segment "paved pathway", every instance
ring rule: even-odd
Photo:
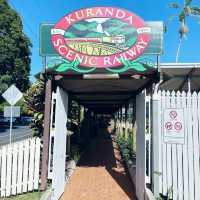
[[[130,180],[124,169],[120,154],[118,149],[115,143],[110,139],[109,134],[105,135],[105,134],[93,140],[92,145],[89,152],[86,153],[81,159],[77,168],[71,178],[70,182],[66,187],[65,192],[61,198],[61,200],[131,200],[135,200],[134,195],[134,190]]]

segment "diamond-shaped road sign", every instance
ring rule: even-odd
[[[2,95],[5,100],[11,105],[15,105],[23,96],[23,95],[18,88],[14,85],[13,85],[9,87]]]

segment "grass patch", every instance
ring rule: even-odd
[[[29,193],[15,196],[7,198],[0,198],[0,200],[39,200],[41,198],[42,194],[42,192],[31,192],[33,193]]]

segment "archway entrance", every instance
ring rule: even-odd
[[[136,182],[137,180],[136,191],[137,195],[140,199],[144,197],[145,180],[145,144],[146,94],[144,91],[147,87],[150,94],[153,83],[158,82],[159,78],[158,73],[159,59],[157,59],[157,65],[152,54],[158,55],[161,53],[162,35],[162,23],[146,23],[136,15],[125,10],[116,8],[97,7],[84,9],[67,15],[54,25],[45,24],[41,26],[41,54],[44,58],[46,68],[44,75],[46,83],[45,115],[43,145],[42,174],[41,190],[46,188],[49,158],[49,149],[50,131],[52,124],[51,116],[55,111],[55,121],[53,155],[52,187],[53,191],[52,199],[58,200],[64,191],[65,181],[65,170],[66,148],[67,143],[66,136],[66,126],[68,113],[69,99],[73,99],[85,108],[91,115],[96,116],[100,113],[114,118],[117,126],[117,115],[121,114],[124,106],[127,117],[127,106],[131,100],[134,102],[135,112],[135,118],[138,122],[137,127],[137,150],[140,158],[137,162]],[[120,132],[127,128],[127,124],[125,124],[117,129]],[[54,104],[55,99],[55,110],[52,105]],[[123,119],[120,124],[124,123]]]
[[[56,93],[55,125],[55,128],[53,158],[53,174],[52,183],[54,188],[55,199],[59,197],[63,193],[65,184],[65,177],[66,141],[66,126],[67,116],[68,98],[73,99],[80,103],[90,114],[95,116],[103,114],[113,118],[120,109],[122,114],[128,111],[124,109],[129,105],[130,102],[134,102],[134,106],[135,112],[132,117],[136,118],[138,128],[137,135],[137,143],[140,144],[137,149],[138,155],[142,158],[138,160],[138,173],[135,180],[141,181],[138,185],[145,187],[145,147],[145,128],[146,112],[145,107],[146,103],[145,96],[142,92],[145,88],[151,89],[153,81],[155,81],[156,73],[154,76],[143,79],[136,79],[132,77],[123,75],[120,79],[88,79],[72,76],[62,75],[55,75],[53,79],[48,81],[53,83]],[[123,120],[119,123],[121,127],[118,126],[116,132],[121,133],[129,126]],[[138,189],[138,194],[142,194],[140,186]],[[115,122],[117,123],[117,118]],[[50,101],[49,105],[51,105]]]

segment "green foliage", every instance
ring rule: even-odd
[[[137,72],[140,71],[138,72],[143,72],[149,70],[155,70],[154,65],[154,63],[149,59],[144,57],[140,57],[132,61],[123,59],[120,59],[120,60],[123,65],[123,66],[124,67],[115,69],[109,68],[106,69],[109,71],[115,73],[121,73],[127,71],[131,69]]]
[[[173,3],[175,2],[169,4],[169,8],[172,8],[178,10],[177,16],[180,23],[179,33],[181,38],[185,36],[188,32],[189,30],[186,23],[186,19],[187,17],[196,16],[200,16],[200,8],[196,6],[192,6],[192,0],[185,0],[184,3],[184,5],[182,6],[177,3]],[[176,16],[171,16],[168,20],[168,23],[174,19],[175,17]]]
[[[33,84],[24,96],[24,103],[28,114],[33,116],[33,120],[31,126],[31,127],[33,130],[35,135],[40,137],[43,131],[43,127],[44,111],[45,92],[45,86],[43,81],[40,80]]]
[[[17,102],[16,106],[20,106],[20,111],[21,115],[24,115],[22,116],[26,115],[26,116],[30,115],[29,112],[29,110],[28,110],[24,101],[24,98],[23,98]]]
[[[135,37],[131,37],[131,38],[127,40],[127,45],[128,47],[132,47],[135,42],[136,42],[137,38]]]
[[[192,0],[184,0],[184,4],[182,5],[177,4],[179,3],[174,3],[174,2],[169,4],[169,8],[172,8],[178,10],[178,11],[176,14],[176,15],[169,17],[169,18],[166,23],[164,27],[166,33],[169,24],[174,18],[178,17],[178,20],[180,24],[179,29],[180,40],[179,43],[176,54],[176,62],[178,62],[179,55],[182,42],[184,37],[186,37],[189,31],[189,29],[186,21],[188,17],[200,17],[200,8],[196,6],[192,6]]]
[[[0,113],[3,113],[4,111],[4,106],[9,106],[9,105],[6,101],[2,101],[4,102],[0,103]]]
[[[30,192],[32,193],[28,193],[15,196],[4,198],[0,198],[0,200],[39,200],[41,198],[42,194],[41,192]]]
[[[19,15],[12,9],[11,9],[6,0],[0,0],[0,94],[4,92],[10,85],[14,83],[22,92],[26,91],[29,87],[29,83],[30,61],[31,63],[30,56],[30,49],[31,45],[30,41],[27,36],[23,32],[23,27],[21,19]]]
[[[192,7],[191,10],[191,14],[195,15],[199,15],[200,17],[200,8],[198,7]]]
[[[119,135],[116,137],[116,141],[120,148],[123,158],[127,161],[131,159],[133,159],[134,155],[135,155],[133,149],[133,140],[130,134],[129,137],[127,139],[123,136]]]
[[[74,38],[76,35],[71,32],[65,32],[64,36],[67,38]]]
[[[71,146],[71,150],[70,155],[71,159],[72,159],[77,163],[81,156],[81,150],[79,146],[74,144]]]
[[[176,9],[180,8],[179,4],[177,3],[170,3],[169,6],[169,8],[173,8]]]
[[[72,120],[78,122],[79,118],[79,109],[80,109],[79,105],[76,101],[72,100],[69,102],[69,106],[68,117]]]
[[[20,114],[23,115],[29,115],[29,113],[27,109],[27,108],[24,103],[24,99],[23,98],[18,102],[17,102],[16,106],[20,106]],[[0,103],[0,113],[3,113],[4,111],[4,107],[6,106],[10,106],[9,103],[8,103],[5,101],[4,101]]]
[[[80,61],[77,59],[71,62],[68,61],[63,59],[59,60],[62,62],[58,62],[58,58],[57,60],[56,58],[54,63],[54,60],[53,60],[47,64],[48,68],[55,69],[55,71],[60,72],[64,72],[70,70],[80,73],[88,73],[93,72],[96,68],[94,67],[86,69],[80,67],[79,64],[80,66]]]
[[[74,28],[75,28],[80,31],[86,31],[88,28],[86,25],[78,23],[76,23],[75,25],[74,23]]]
[[[160,194],[160,197],[157,197],[156,200],[172,200],[173,189],[172,186],[168,189],[167,194],[168,195],[164,195]]]

